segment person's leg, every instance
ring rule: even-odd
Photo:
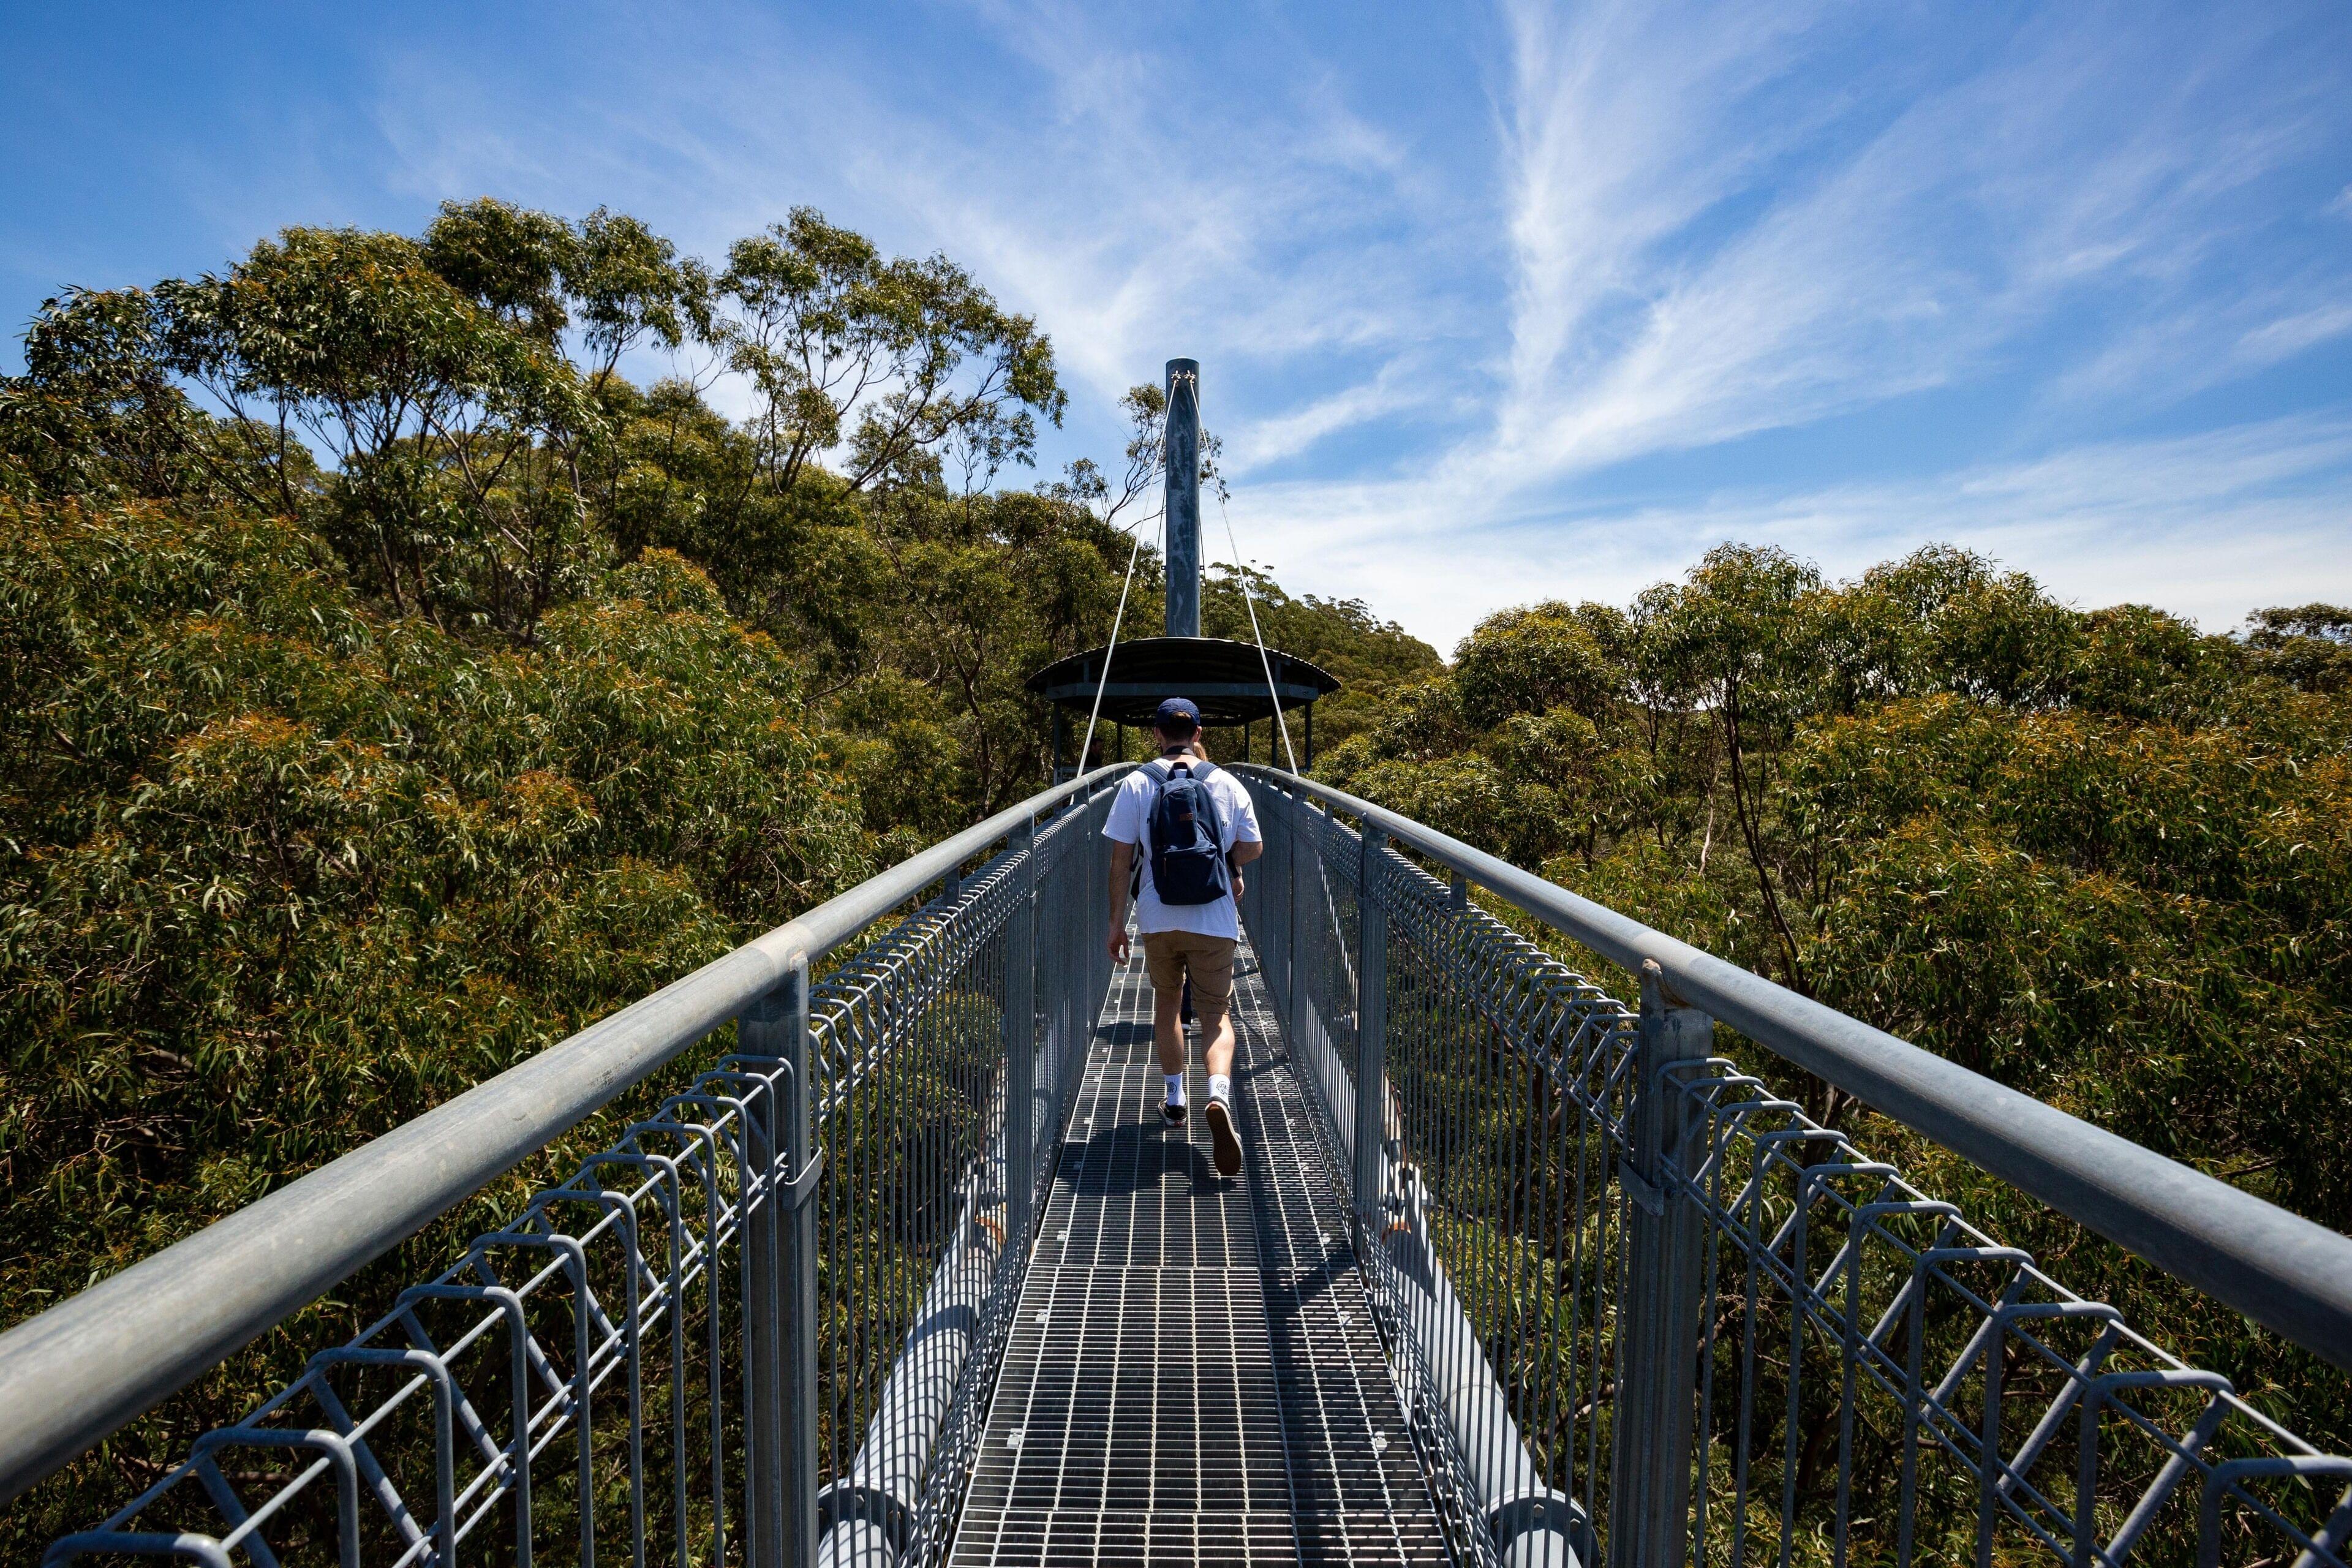
[[[1230,1077],[1236,1041],[1231,1016],[1235,943],[1223,939],[1196,936],[1189,938],[1185,953],[1193,1000],[1204,1045],[1204,1067],[1212,1079]]]
[[[1180,988],[1155,989],[1154,1006],[1154,1038],[1162,1074],[1179,1075],[1186,1071],[1187,1058],[1186,1042],[1181,1019],[1181,992]]]
[[[1186,1041],[1179,1012],[1185,976],[1186,958],[1181,944],[1182,933],[1155,932],[1144,937],[1146,965],[1154,988],[1154,1045],[1164,1079],[1163,1117],[1171,1122],[1181,1121],[1186,1112],[1183,1077],[1186,1068]]]
[[[1216,1168],[1223,1177],[1238,1176],[1244,1162],[1231,1100],[1231,1073],[1236,1041],[1231,1016],[1234,942],[1223,939],[1194,938],[1188,947],[1187,958],[1203,1041],[1211,1094],[1203,1115],[1211,1133]]]
[[[1213,1026],[1204,1020],[1202,1031],[1210,1037],[1204,1055],[1205,1072],[1213,1078],[1229,1078],[1235,1051],[1235,1036],[1229,1011],[1219,1014]]]

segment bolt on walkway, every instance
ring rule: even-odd
[[[954,1564],[1444,1563],[1447,1551],[1357,1269],[1343,1199],[1306,1088],[1296,1075],[1247,942],[1236,965],[1234,1099],[1247,1160],[1239,1179],[1218,1178],[1200,1109],[1208,1096],[1197,1040],[1192,1046],[1187,1122],[1167,1129],[1158,1111],[1163,1086],[1151,1043],[1151,993],[1138,942],[1134,959],[1114,977],[1062,1145],[1052,1192],[1008,1341],[951,1557]]]

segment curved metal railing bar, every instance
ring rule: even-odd
[[[1396,814],[1274,769],[1244,768],[1270,842],[1250,894],[1252,930],[1293,1043],[1326,1089],[1343,1156],[1377,1129],[1380,1149],[1356,1167],[1358,1223],[1402,1378],[1422,1392],[1423,1441],[1475,1489],[1482,1508],[1456,1551],[1465,1560],[1659,1565],[1941,1557],[1985,1563],[2027,1554],[2111,1568],[2130,1560],[2218,1563],[2226,1536],[2233,1559],[2342,1566],[2352,1534],[2352,1458],[2320,1453],[2211,1372],[2192,1366],[2067,1288],[1714,1050],[1707,1003],[1737,1027],[1759,1017],[1782,1036],[1818,1037],[1822,1009],[1710,959]],[[1557,933],[1643,969],[1642,1011],[1629,1009],[1467,897],[1473,882]],[[1832,1013],[1843,1026],[1814,1059],[1916,1049]],[[2031,1100],[2005,1134],[2030,1144],[2059,1114]],[[2137,1207],[2212,1196],[2201,1179],[2156,1187]],[[2120,1222],[2124,1245],[2145,1225],[2197,1232],[2161,1212]],[[1977,1161],[1993,1171],[2031,1163],[2029,1151]],[[1359,1102],[1366,1072],[1378,1072],[1377,1113]],[[2352,1242],[2323,1231],[2322,1257],[2352,1254]],[[1902,1059],[1873,1071],[1937,1083]]]
[[[1418,823],[1336,789],[1260,765],[1238,764],[1234,770],[1298,792],[1376,826],[1412,850],[1474,880],[1522,911],[1638,976],[1644,963],[1656,962],[1670,992],[1743,1035],[2339,1368],[2352,1371],[2352,1240],[1696,948]]]
[[[2143,1182],[2107,1226],[2012,1175],[2103,1158],[2110,1187],[2158,1157],[1761,981],[1369,802],[1266,768],[1243,767],[1269,842],[1243,904],[1259,963],[1355,1191],[1360,1252],[1412,1415],[1460,1561],[1634,1567],[2056,1558],[2086,1568],[2231,1559],[2345,1568],[2352,1459],[2319,1452],[2235,1391],[2063,1285],[1713,1049],[1717,1018],[2130,1248],[2142,1229],[2172,1248],[2224,1246],[2166,1204],[2230,1199],[2293,1220],[2222,1184]],[[816,1550],[843,1568],[930,1563],[943,1555],[1039,1193],[1101,993],[1103,770],[1000,814],[442,1108],[439,1141],[382,1139],[241,1215],[371,1155],[377,1183],[434,1184],[488,1160],[483,1096],[527,1154],[731,1019],[739,1046],[345,1345],[320,1352],[292,1382],[50,1560],[125,1552],[276,1568],[281,1552],[417,1565],[476,1554],[779,1564]],[[303,1246],[361,1263],[418,1194],[387,1190],[280,1215],[333,1226],[173,1248],[136,1267],[148,1303],[79,1298],[49,1313],[143,1325],[150,1380],[231,1255],[260,1273],[236,1285],[247,1312],[289,1288]],[[1637,1012],[1469,898],[1469,885],[1643,977]],[[23,1349],[105,1343],[85,1332],[1,1339],[0,1453],[48,1416]],[[2328,1319],[2327,1268],[2352,1242],[2311,1226],[2328,1245],[2287,1260],[2305,1314]],[[2242,1224],[2208,1271],[2277,1265]],[[813,988],[807,963],[857,935],[867,940]],[[1870,1091],[1884,1082],[1930,1102],[1917,1120]],[[550,1084],[530,1070],[556,1058],[592,1080]],[[877,937],[877,921],[939,891]]]
[[[15,1495],[181,1388],[775,991],[795,970],[822,958],[1045,813],[1091,795],[1123,769],[1113,765],[1040,793],[937,845],[579,1032],[558,1045],[0,1335],[0,1501]]]

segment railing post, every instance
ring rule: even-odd
[[[1006,946],[1006,993],[1003,1003],[1003,1036],[1007,1055],[1005,1079],[1005,1244],[1015,1248],[1024,1247],[1030,1232],[1034,1189],[1035,1059],[1035,1012],[1037,845],[1034,819],[1012,836],[1014,849],[1026,852],[1020,874],[1020,893],[1008,921]]]
[[[782,1265],[781,1191],[786,1170],[781,1085],[771,1079],[772,1087],[751,1098],[745,1127],[747,1163],[769,1184],[766,1197],[743,1220],[747,1274],[744,1335],[746,1400],[746,1558],[748,1568],[789,1568],[785,1499],[787,1484],[785,1394],[789,1376],[784,1342],[787,1297]],[[762,998],[738,1018],[738,1047],[750,1058],[784,1058],[788,1013],[786,992],[780,990]]]
[[[1307,845],[1308,805],[1302,792],[1289,795],[1287,846],[1289,896],[1289,921],[1286,937],[1287,966],[1286,981],[1286,1021],[1295,1051],[1305,1046],[1304,998],[1307,986],[1305,975],[1307,923],[1302,914],[1307,905],[1303,888]]]
[[[1381,1216],[1383,1163],[1387,921],[1373,889],[1387,836],[1369,823],[1362,824],[1358,888],[1359,948],[1357,1016],[1357,1066],[1354,1110],[1354,1198],[1359,1217],[1368,1235],[1378,1236]]]
[[[1643,963],[1631,1145],[1619,1174],[1627,1196],[1627,1282],[1618,1315],[1622,1369],[1616,1405],[1609,1542],[1611,1568],[1683,1568],[1688,1550],[1698,1341],[1701,1328],[1703,1212],[1667,1170],[1669,1161],[1687,1174],[1685,1142],[1699,1122],[1690,1100],[1666,1078],[1670,1066],[1711,1056],[1712,1019],[1672,996],[1655,961]]]
[[[1092,1036],[1109,983],[1109,958],[1103,945],[1108,912],[1108,845],[1090,811],[1080,829],[1086,847],[1078,852],[1093,868],[1087,879],[1086,932],[1082,942],[1087,957],[1088,1006],[1074,1047],[1081,1060],[1091,1047]]]
[[[1108,913],[1108,841],[1101,837],[1101,823],[1090,814],[1080,827],[1085,847],[1076,851],[1093,868],[1088,878],[1086,928],[1081,945],[1087,954],[1090,982],[1087,995],[1087,1005],[1069,1054],[1072,1060],[1083,1060],[1091,1047],[1093,1034],[1110,981],[1110,962],[1104,942]],[[1058,1097],[1064,1085],[1058,1080],[1055,1089]]]
[[[790,1177],[778,1190],[782,1203],[777,1212],[781,1253],[783,1438],[783,1517],[785,1542],[795,1567],[815,1563],[817,1548],[817,1421],[816,1417],[817,1253],[815,1184],[821,1177],[821,1153],[814,1143],[809,975],[806,959],[798,959],[777,994],[781,1004],[779,1053],[788,1064],[780,1110]]]
[[[1298,851],[1290,847],[1296,837],[1296,825],[1280,790],[1267,790],[1265,822],[1265,877],[1271,881],[1265,891],[1265,950],[1257,953],[1267,980],[1265,990],[1282,1016],[1282,1032],[1298,1042],[1298,1016],[1291,1008],[1291,975],[1298,967],[1291,961],[1298,951],[1290,934],[1298,923]]]
[[[751,1220],[751,1296],[746,1303],[751,1319],[743,1346],[751,1388],[751,1465],[747,1466],[748,1568],[793,1568],[816,1561],[816,1205],[811,1202],[824,1169],[812,1130],[814,1108],[809,1100],[809,961],[799,958],[781,984],[736,1023],[736,1038],[746,1056],[765,1056],[782,1063],[748,1131],[753,1164],[768,1173],[770,1194]]]

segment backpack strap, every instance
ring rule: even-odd
[[[1207,816],[1211,835],[1220,854],[1225,853],[1223,844],[1223,824],[1214,792],[1203,788],[1200,793],[1201,805]],[[1214,765],[1205,760],[1195,758],[1177,765],[1186,767],[1188,780],[1204,786],[1210,774],[1214,772]]]

